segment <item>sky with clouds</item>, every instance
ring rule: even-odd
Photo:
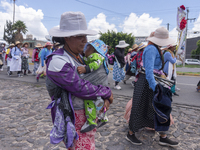
[[[167,27],[167,23],[171,24],[170,25],[170,36],[176,39],[178,34],[176,30],[176,21],[177,9],[180,5],[184,5],[190,9],[189,18],[196,18],[196,22],[189,22],[188,25],[189,32],[188,36],[200,36],[200,34],[193,34],[193,31],[200,31],[200,5],[199,0],[166,0],[149,0],[142,0],[138,1],[128,0],[87,0],[55,0],[57,1],[49,0],[16,0],[16,8],[15,20],[21,20],[25,22],[28,28],[28,34],[33,34],[34,37],[41,40],[45,40],[44,36],[48,34],[48,30],[55,26],[59,25],[60,17],[63,12],[70,11],[80,11],[84,13],[88,24],[88,28],[93,30],[100,31],[103,33],[109,30],[113,30],[119,32],[131,33],[135,36],[147,36],[153,31],[157,28],[161,26]],[[12,0],[0,0],[0,40],[3,36],[3,30],[7,19],[12,21],[13,15],[13,7]],[[98,38],[99,35],[96,36],[91,38]]]

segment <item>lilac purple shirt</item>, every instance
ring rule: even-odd
[[[28,54],[28,49],[24,47],[21,48],[23,53],[22,56],[27,57],[29,53]]]

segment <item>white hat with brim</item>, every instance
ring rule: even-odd
[[[17,41],[16,40],[15,46],[19,44],[22,45],[24,43]]]
[[[118,42],[120,43],[119,44],[115,46],[118,48],[124,48],[129,46],[129,44],[128,44],[123,40]]]
[[[178,44],[174,43],[167,46],[167,48],[169,48],[173,47],[177,45]]]
[[[147,41],[150,41],[155,44],[159,46],[166,46],[171,44],[175,42],[175,40],[170,38],[169,39],[169,34],[168,30],[163,27],[161,27],[157,29],[156,28],[155,32],[151,33],[151,34],[147,39]]]
[[[12,43],[13,44],[10,44],[8,48],[14,47],[16,45]]]
[[[68,37],[82,35],[96,35],[97,33],[97,32],[93,30],[89,30],[87,29],[87,25],[85,17],[83,13],[79,12],[66,12],[61,15],[60,24],[60,26],[58,27],[53,27],[53,28],[49,30],[49,35],[56,37]]]

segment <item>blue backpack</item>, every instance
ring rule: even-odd
[[[130,65],[131,69],[130,71],[135,74],[137,70],[137,66],[136,59],[134,59],[133,63],[132,61]]]
[[[41,58],[41,53],[43,49],[39,52],[38,57]],[[43,48],[45,49],[45,54],[47,52],[47,48]]]

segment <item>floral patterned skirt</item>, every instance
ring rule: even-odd
[[[75,110],[75,119],[76,119],[75,123],[75,127],[77,132],[79,136],[79,139],[76,141],[74,141],[74,146],[73,148],[69,148],[69,150],[95,150],[95,138],[96,128],[89,132],[83,133],[80,132],[82,126],[83,126],[86,121],[85,111],[84,109],[82,110]]]
[[[22,69],[27,70],[28,70],[28,58],[24,57],[22,57]]]
[[[124,80],[125,74],[124,69],[123,68],[119,68],[116,61],[114,62],[113,71],[113,80],[117,82],[119,82],[123,80]]]

